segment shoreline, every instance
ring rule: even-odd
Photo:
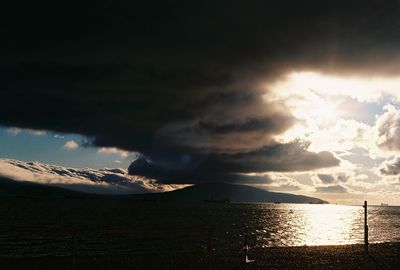
[[[216,250],[209,254],[205,251],[182,251],[166,253],[134,253],[129,255],[95,256],[76,256],[76,269],[184,269],[289,269],[379,269],[396,269],[400,264],[400,242],[370,243],[368,257],[364,252],[364,244],[305,246],[253,248],[248,251],[248,258],[255,261],[251,263],[244,263],[245,257],[245,250]],[[7,269],[71,269],[72,257],[68,256],[54,257],[22,257],[14,258],[0,257],[0,263]]]
[[[252,266],[247,265],[245,269],[396,269],[400,264],[400,242],[383,242],[381,243],[373,243],[369,245],[369,251],[367,255],[364,251],[364,244],[334,245],[304,246],[278,247],[268,247],[261,249],[249,250],[249,259],[255,259]]]

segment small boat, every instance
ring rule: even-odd
[[[387,206],[389,205],[385,203],[381,203],[381,206]]]

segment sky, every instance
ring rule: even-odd
[[[399,18],[400,2],[396,1],[272,1],[235,2],[229,1],[192,3],[187,1],[158,2],[154,1],[89,1],[77,4],[72,1],[48,4],[28,3],[6,3],[1,12],[3,42],[0,46],[1,61],[0,66],[0,157],[28,162],[34,161],[67,167],[100,169],[104,167],[124,169],[131,180],[144,179],[170,188],[212,181],[252,185],[269,190],[316,196],[331,202],[354,204],[366,199],[374,203],[400,204],[400,49]],[[2,163],[10,175],[11,167],[21,163],[9,160]]]
[[[76,134],[70,134],[56,133],[49,131],[40,130],[22,129],[14,127],[0,127],[0,142],[1,156],[4,158],[21,160],[26,161],[39,161],[45,163],[56,165],[80,168],[95,168],[100,169],[105,167],[112,168],[116,167],[127,168],[136,157],[135,153],[126,151],[113,147],[96,147],[89,145],[90,138]]]

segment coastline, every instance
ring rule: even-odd
[[[249,259],[256,259],[251,263],[244,263],[244,250],[218,251],[213,251],[210,261],[207,252],[179,252],[164,254],[152,254],[148,253],[125,255],[113,255],[108,262],[107,256],[100,256],[92,257],[78,256],[76,263],[76,269],[171,269],[316,269],[397,269],[400,263],[400,242],[387,242],[383,243],[370,244],[368,257],[363,250],[364,246],[359,244],[334,246],[306,246],[284,247],[271,247],[255,249],[249,249]],[[22,257],[14,258],[0,257],[0,263],[6,269],[71,269],[71,257]]]
[[[253,263],[247,265],[242,269],[396,269],[400,264],[400,242],[385,242],[383,243],[375,243],[369,245],[369,252],[367,256],[364,251],[364,245],[360,244],[342,245],[301,246],[285,247],[269,247],[261,249],[254,249],[249,251],[249,259],[256,259]],[[233,267],[224,269],[237,269]],[[227,262],[222,263],[227,265]]]

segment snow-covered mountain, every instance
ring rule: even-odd
[[[167,185],[159,183],[155,180],[149,179],[143,177],[128,175],[127,170],[119,168],[113,169],[108,168],[98,169],[85,168],[83,169],[71,168],[46,164],[38,162],[27,162],[10,159],[0,159],[0,176],[9,179],[17,181],[30,182],[60,187],[83,192],[103,194],[128,194],[171,191],[179,187],[175,185]]]

